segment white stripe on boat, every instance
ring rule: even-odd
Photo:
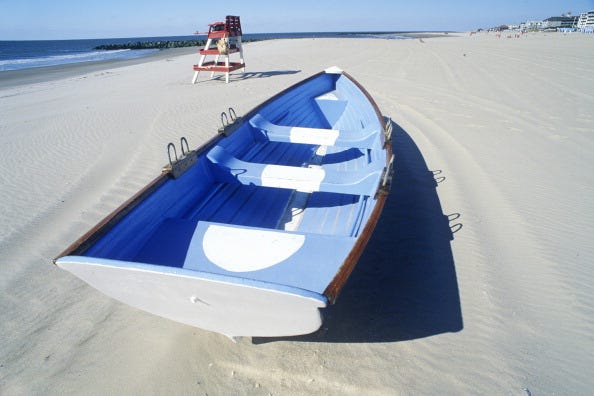
[[[315,128],[293,127],[290,130],[289,140],[292,143],[311,144],[333,146],[336,142],[340,134],[340,130]]]
[[[325,169],[319,168],[305,168],[276,165],[266,165],[261,174],[262,186],[269,187],[294,189],[298,191],[308,192],[319,191],[320,186],[326,175]]]
[[[332,100],[336,101],[339,100],[337,96],[333,93],[335,92],[329,92],[314,98],[317,100]]]
[[[336,66],[333,66],[326,69],[325,68],[325,73],[332,74],[339,74],[343,73],[343,70]]]

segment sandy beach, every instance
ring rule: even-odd
[[[232,74],[230,84],[201,75],[199,83],[191,85],[196,53],[167,52],[140,61],[21,73],[0,74],[0,308],[0,395],[60,394],[298,395],[503,394],[513,395],[590,394],[594,388],[594,246],[594,35],[537,33],[515,38],[482,33],[407,40],[355,39],[304,39],[263,41],[245,44],[246,74]],[[150,315],[110,299],[51,263],[55,256],[152,179],[167,161],[166,144],[185,136],[194,148],[216,133],[220,113],[231,106],[240,115],[294,83],[335,64],[348,72],[370,92],[383,112],[394,121],[395,176],[392,192],[373,238],[321,330],[311,335],[278,339],[244,338],[235,343],[226,337]]]

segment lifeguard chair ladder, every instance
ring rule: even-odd
[[[240,16],[226,16],[225,22],[216,22],[209,25],[209,29],[207,42],[204,48],[199,51],[200,55],[199,64],[192,66],[195,72],[191,84],[195,84],[201,71],[211,71],[211,79],[215,72],[225,73],[226,77],[226,83],[229,83],[229,73],[236,70],[241,69],[244,73],[245,67],[241,38],[242,34],[240,20]],[[229,56],[234,53],[239,53],[240,57],[239,62],[230,62]],[[214,61],[204,62],[209,55],[215,56]],[[224,61],[219,61],[222,56]]]

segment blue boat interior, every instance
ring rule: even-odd
[[[170,267],[189,268],[198,272],[213,273],[291,286],[322,293],[342,265],[371,214],[386,161],[382,126],[374,108],[363,92],[348,78],[341,74],[323,73],[267,102],[248,115],[240,127],[230,136],[220,138],[178,179],[169,179],[125,216],[86,251],[85,256]],[[265,268],[230,271],[209,258],[208,249],[193,242],[214,225],[237,228],[248,235],[276,235],[283,233],[302,238],[302,246],[291,256]],[[240,257],[246,242],[229,240],[221,249],[235,250]]]

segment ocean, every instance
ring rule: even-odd
[[[0,41],[0,72],[4,71],[70,64],[82,62],[90,62],[107,60],[130,59],[145,57],[160,49],[120,50],[95,50],[94,48],[100,45],[121,44],[140,42],[165,41],[207,40],[205,35],[193,35],[191,36],[145,37],[121,38],[62,40],[10,41]],[[321,32],[317,33],[267,33],[245,34],[242,37],[244,41],[255,40],[298,38],[343,38],[348,37],[386,39],[399,39],[410,38],[410,33],[402,32],[393,33],[387,32]]]

